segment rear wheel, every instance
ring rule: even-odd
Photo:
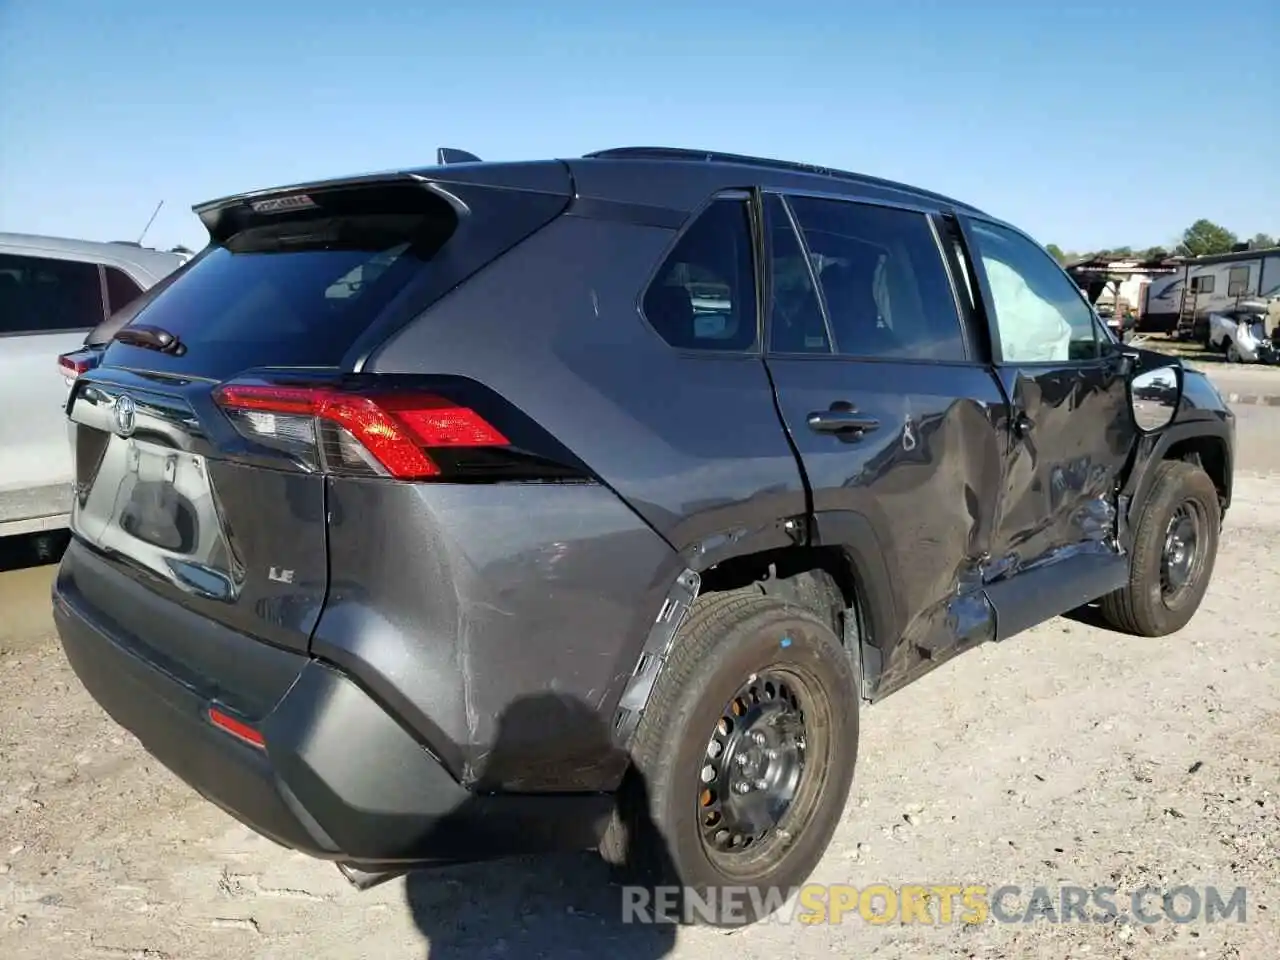
[[[1171,634],[1185,626],[1197,611],[1207,589],[1215,563],[1221,517],[1217,491],[1208,475],[1200,467],[1183,461],[1165,461],[1156,466],[1152,486],[1136,528],[1130,566],[1129,585],[1102,599],[1102,614],[1113,627],[1139,635],[1153,637]]]
[[[830,626],[810,613],[758,593],[739,591],[705,596],[695,604],[654,689],[632,747],[633,768],[620,796],[618,813],[600,849],[607,859],[626,868],[631,879],[664,894],[656,901],[685,920],[729,927],[753,922],[781,906],[809,876],[829,844],[848,797],[856,759],[858,732],[858,685],[850,659]]]

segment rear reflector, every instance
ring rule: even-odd
[[[258,441],[310,445],[326,451],[324,467],[331,469],[357,465],[361,461],[376,471],[400,480],[417,480],[440,476],[440,466],[428,455],[428,449],[503,447],[509,444],[507,437],[473,410],[432,394],[360,394],[319,387],[228,383],[215,389],[214,398],[221,408],[236,415],[236,427]],[[340,428],[340,434],[331,445],[323,443],[315,428],[327,424]],[[354,451],[351,440],[362,449]]]
[[[265,748],[265,739],[261,733],[247,724],[215,708],[210,708],[208,716],[211,723],[225,732],[250,745],[260,748]]]

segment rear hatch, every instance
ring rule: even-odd
[[[196,209],[210,231],[211,245],[137,311],[106,348],[100,363],[77,378],[68,404],[75,458],[75,493],[71,526],[79,543],[135,582],[239,633],[304,652],[328,591],[326,481],[333,473],[398,481],[436,477],[468,449],[483,471],[483,451],[510,441],[473,409],[486,403],[474,388],[439,377],[427,382],[374,380],[357,372],[362,355],[435,300],[559,214],[568,202],[571,185],[562,165],[450,167],[448,183],[426,175],[369,178],[236,198]],[[162,643],[104,588],[85,597],[103,617],[147,644]]]

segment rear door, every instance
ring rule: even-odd
[[[206,213],[214,242],[116,332],[99,366],[77,379],[68,413],[74,425],[76,494],[71,525],[76,538],[119,572],[218,623],[285,648],[306,650],[328,589],[326,476],[336,470],[359,477],[402,479],[434,467],[417,441],[433,430],[439,444],[481,445],[478,425],[436,393],[419,402],[355,371],[362,344],[379,338],[380,331],[410,317],[564,208],[566,195],[457,185],[451,197],[407,178],[388,183],[366,182],[289,195],[285,201],[246,200]],[[113,608],[110,591],[79,583],[82,593],[129,631],[146,635],[146,625],[129,622],[131,611]]]
[[[103,288],[97,264],[0,250],[0,410],[0,523],[49,519],[65,514],[69,504],[72,467],[64,414],[66,387],[57,367],[58,355],[78,347],[88,331],[104,318]]]
[[[1046,252],[1024,235],[1005,225],[975,218],[963,221],[968,250],[979,278],[991,330],[996,370],[1011,403],[1005,490],[992,549],[994,569],[1008,575],[1030,566],[1092,552],[1108,563],[1115,522],[1115,496],[1137,435],[1128,400],[1128,383],[1122,348],[1103,331],[1078,287]]]
[[[882,690],[887,690],[968,645],[993,636],[991,613],[982,594],[981,569],[992,535],[1001,477],[1003,394],[968,331],[968,304],[954,288],[931,211],[809,196],[765,194],[764,205],[771,288],[768,362],[785,422],[798,449],[811,490],[818,538],[829,545],[859,530],[854,548],[883,559],[891,602],[872,639],[883,659]]]

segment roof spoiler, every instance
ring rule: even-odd
[[[278,214],[322,209],[326,197],[367,189],[393,189],[411,186],[433,193],[454,206],[459,202],[412,172],[400,171],[388,173],[373,174],[273,188],[226,197],[194,206],[193,210],[205,226],[213,242],[222,242],[255,221]]]
[[[478,156],[463,150],[445,147],[439,147],[437,151],[437,165],[443,166],[460,163],[475,163],[482,162]]]

